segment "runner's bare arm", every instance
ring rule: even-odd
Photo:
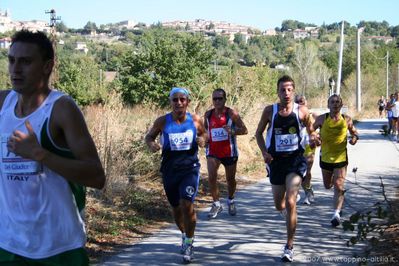
[[[157,118],[147,134],[146,133],[145,140],[145,141],[147,145],[152,152],[156,152],[160,150],[162,148],[161,147],[156,141],[157,136],[161,133],[166,121],[166,117],[164,116],[160,116],[162,117]]]
[[[236,125],[234,129],[230,129],[230,131],[229,133],[233,135],[244,135],[248,134],[248,131],[243,121],[236,110],[230,109],[229,110],[230,114],[229,114],[235,124]]]
[[[73,100],[69,97],[63,96],[54,105],[50,123],[50,129],[51,135],[56,144],[71,151],[75,158],[73,159],[62,157],[45,149],[39,144],[38,139],[32,128],[28,120],[25,121],[25,125],[28,131],[28,134],[18,131],[14,131],[10,139],[9,148],[15,153],[22,157],[31,159],[40,162],[47,167],[70,181],[86,186],[101,189],[105,183],[105,175],[93,140],[89,132],[86,124],[83,115]]]
[[[265,163],[269,164],[273,158],[271,156],[268,152],[266,146],[265,140],[263,134],[267,126],[271,121],[271,117],[273,112],[273,106],[271,105],[264,108],[260,121],[259,121],[257,129],[255,135],[258,146],[261,151]]]
[[[194,123],[197,129],[197,135],[196,140],[197,144],[201,147],[205,147],[205,146],[207,142],[207,134],[205,129],[204,124],[200,116],[199,116],[195,114],[192,115]]]
[[[321,145],[321,141],[320,136],[316,131],[317,129],[321,128],[322,123],[323,124],[325,117],[324,115],[321,115],[317,116],[314,122],[315,123],[311,123],[309,129],[310,129],[309,133],[310,131],[309,137],[310,135],[310,143],[311,147],[319,146]]]
[[[352,137],[351,138],[349,141],[349,142],[351,145],[355,145],[359,139],[359,136],[357,130],[354,125],[353,122],[352,118],[349,116],[345,115],[345,118],[347,123],[348,129]]]

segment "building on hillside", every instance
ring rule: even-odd
[[[274,29],[268,29],[264,31],[263,35],[270,36],[276,36],[277,34],[276,30]]]
[[[373,40],[382,41],[386,44],[390,43],[390,42],[394,41],[394,38],[389,36],[369,36],[365,37],[367,40],[371,41]]]
[[[239,33],[244,35],[248,34],[250,36],[254,35],[254,32],[261,32],[258,29],[251,27],[220,21],[212,21],[200,19],[197,19],[193,21],[179,21],[181,20],[176,21],[164,22],[162,24],[163,27],[169,27],[173,28],[189,30],[191,32],[199,32],[219,34],[227,35],[231,36],[233,34]]]
[[[11,38],[9,37],[4,38],[0,39],[0,48],[7,49],[10,47],[11,43]]]
[[[293,31],[293,35],[294,39],[303,39],[309,37],[310,37],[310,35],[308,31],[301,29],[297,29]]]
[[[23,30],[23,29],[31,31],[38,31],[49,32],[50,28],[47,22],[38,20],[24,21],[12,21],[10,12],[8,10],[4,11],[3,12],[0,8],[0,33],[2,33],[15,30],[16,31]]]
[[[87,46],[85,42],[76,42],[76,45],[75,50],[85,52],[83,53],[87,54],[88,50]]]
[[[276,70],[285,71],[289,71],[289,66],[287,66],[283,64],[279,64],[274,67]]]
[[[7,31],[13,30],[12,29],[10,26],[12,21],[11,20],[11,15],[9,11],[9,10],[2,11],[0,8],[0,32],[3,33]]]
[[[134,27],[138,24],[135,21],[131,20],[124,20],[126,21],[122,21],[117,23],[116,24],[120,30],[125,29],[123,28],[130,29],[134,29]]]
[[[13,30],[19,31],[22,30],[27,30],[35,32],[37,31],[48,32],[46,33],[50,32],[50,28],[47,22],[38,20],[34,20],[30,21],[16,21],[12,22],[13,28]]]

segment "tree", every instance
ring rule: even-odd
[[[235,35],[234,33],[234,38],[233,42],[237,44],[238,45],[243,45],[245,44],[245,40],[243,35],[240,33],[236,33]]]
[[[56,31],[59,32],[63,33],[67,33],[69,30],[66,25],[65,25],[63,21],[56,23]]]
[[[56,87],[65,92],[75,99],[76,102],[81,105],[88,105],[94,103],[102,102],[105,98],[106,90],[101,82],[104,78],[100,76],[102,73],[98,65],[92,57],[81,54],[60,53],[59,60],[59,79],[56,85]]]
[[[211,67],[212,62],[215,60],[216,54],[209,41],[205,40],[204,36],[176,32],[168,30],[158,29],[145,32],[142,36],[138,48],[131,49],[123,58],[121,64],[120,78],[122,95],[125,102],[132,104],[144,102],[151,102],[162,106],[168,104],[168,93],[171,87],[178,86],[188,87],[193,97],[202,98],[201,89],[205,83],[214,81],[216,77]]]
[[[96,31],[97,29],[96,23],[89,21],[88,21],[84,27],[83,30],[84,33],[88,34],[92,32],[92,31]]]
[[[213,38],[212,46],[217,49],[223,48],[227,48],[229,44],[229,41],[227,37],[222,35],[216,35],[214,39]]]
[[[306,42],[302,44],[297,46],[295,50],[295,54],[294,56],[293,63],[295,67],[298,71],[300,77],[302,90],[302,94],[305,95],[306,93],[306,88],[308,87],[309,79],[309,74],[311,67],[313,64],[316,58],[317,54],[317,49],[313,44],[309,42]]]
[[[206,29],[209,30],[213,30],[215,27],[215,25],[211,22],[210,24],[206,26]]]
[[[393,37],[397,38],[399,35],[399,25],[396,26],[391,28],[390,30],[391,34],[389,34]]]

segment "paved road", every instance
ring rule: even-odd
[[[208,220],[206,216],[208,209],[199,211],[196,233],[195,248],[195,261],[190,265],[270,265],[281,264],[279,259],[286,238],[285,223],[274,209],[269,181],[265,179],[260,182],[242,190],[236,195],[238,214],[234,217],[230,217],[225,210],[214,220]],[[383,199],[380,188],[380,181],[379,176],[381,176],[390,196],[393,196],[393,187],[399,184],[395,163],[399,160],[398,144],[381,135],[378,131],[386,121],[380,120],[364,120],[357,125],[361,137],[357,145],[349,147],[349,156],[348,177],[346,199],[343,218],[347,218],[358,209],[364,209]],[[353,247],[347,247],[346,242],[352,234],[343,231],[341,226],[333,229],[329,223],[332,213],[332,200],[333,190],[324,190],[321,179],[321,173],[317,158],[312,171],[314,178],[315,198],[316,202],[313,206],[299,205],[298,210],[298,224],[295,245],[294,264],[309,265],[313,264],[342,265],[349,264],[356,254],[360,254],[364,245],[357,245]],[[158,234],[128,248],[118,255],[111,258],[101,265],[181,265],[181,257],[179,253],[180,234],[174,225]],[[351,171],[354,167],[358,167],[357,176]],[[359,185],[369,188],[364,190]]]

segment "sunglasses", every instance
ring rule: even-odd
[[[180,102],[182,102],[183,103],[187,101],[187,98],[182,97],[180,98],[172,98],[172,100],[175,104],[176,103],[180,100]]]
[[[221,101],[225,99],[222,97],[213,97],[213,101]]]

